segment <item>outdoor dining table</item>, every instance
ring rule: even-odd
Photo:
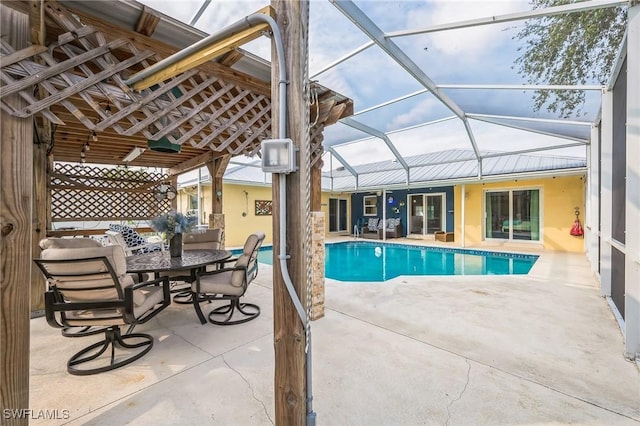
[[[127,273],[136,273],[140,275],[144,273],[153,273],[157,278],[161,272],[189,270],[192,278],[195,278],[196,271],[209,265],[223,262],[231,257],[232,253],[230,251],[218,249],[197,249],[193,250],[184,250],[181,257],[171,257],[169,251],[161,251],[135,255],[126,257]]]

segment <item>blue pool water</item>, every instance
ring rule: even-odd
[[[358,241],[326,244],[325,275],[329,278],[344,281],[371,282],[388,280],[401,275],[510,275],[527,274],[539,256],[532,255],[434,247],[430,247]],[[272,264],[272,247],[263,247],[259,253],[258,259],[260,263]]]

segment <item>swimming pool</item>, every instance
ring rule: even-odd
[[[326,244],[325,277],[343,281],[371,282],[388,280],[401,275],[514,275],[527,274],[539,256],[522,254],[435,247],[429,247],[366,241],[356,241]],[[266,247],[259,252],[259,262],[272,264],[272,248]]]

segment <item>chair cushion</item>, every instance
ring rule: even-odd
[[[221,245],[223,230],[221,229],[205,229],[183,234],[183,250],[208,249],[219,249]]]
[[[51,248],[85,248],[100,247],[103,245],[98,241],[91,238],[55,238],[50,238],[42,239],[39,243],[40,248],[44,250]]]
[[[120,233],[123,237],[128,247],[135,247],[147,244],[147,241],[142,237],[132,228],[126,225],[113,224],[109,224],[109,230]],[[162,251],[160,246],[152,246],[150,247],[145,247],[140,249],[140,253],[146,253],[158,251]]]
[[[377,229],[379,220],[378,218],[369,218],[368,220],[368,224],[367,226],[369,230],[373,230]]]
[[[111,310],[94,310],[70,311],[66,313],[66,324],[70,326],[82,326],[87,324],[89,319],[91,325],[98,326],[125,325],[123,314],[120,309],[113,309]],[[144,314],[155,306],[163,301],[163,288],[155,286],[134,290],[134,317],[139,318]],[[140,300],[140,303],[135,302]]]
[[[242,271],[226,271],[220,273],[202,276],[200,279],[200,289],[201,293],[221,294],[235,296],[242,296],[244,289],[241,281],[239,286],[232,284],[234,279],[231,275],[239,273],[244,274]],[[191,285],[192,291],[196,291],[196,281]]]
[[[387,229],[392,231],[396,229],[394,228],[400,224],[400,218],[390,218],[392,219],[388,219]]]
[[[149,286],[134,290],[134,316],[138,318],[158,304],[163,301],[163,288],[160,286]],[[137,302],[141,301],[141,303]]]
[[[244,270],[235,270],[232,274],[230,284],[235,287],[242,287],[245,279],[245,275],[246,275]],[[239,257],[234,266],[235,267],[244,267],[248,266],[251,259],[250,255],[244,255],[244,254]]]
[[[265,232],[259,231],[250,235],[247,239],[243,248],[243,255],[250,256],[254,250],[259,241],[264,240],[265,236]]]
[[[121,246],[114,245],[102,247],[102,246],[88,248],[51,248],[44,250],[41,254],[42,259],[53,260],[58,260],[79,259],[105,256],[114,268],[116,275],[119,277],[126,274],[126,260],[124,250]],[[59,273],[70,272],[67,265],[60,267]],[[77,273],[84,273],[89,272],[84,270],[80,264]],[[56,273],[54,268],[50,272]],[[106,268],[104,271],[107,272]]]
[[[126,273],[126,262],[124,250],[120,245],[109,246],[90,248],[51,248],[44,250],[41,254],[41,259],[54,260],[80,259],[105,256],[113,267],[120,284],[123,289],[134,284],[134,278]],[[88,263],[80,263],[75,265],[65,264],[58,265],[50,264],[47,270],[53,275],[75,273],[81,274],[99,271],[106,273],[101,276],[96,276],[89,280],[82,276],[64,278],[64,283],[59,283],[58,287],[62,290],[66,287],[65,283],[74,286],[83,287],[81,286],[93,287],[104,285],[108,286],[113,282],[103,262],[97,261]],[[82,292],[83,297],[100,298],[118,298],[114,288],[109,288],[102,290],[97,290],[91,294]],[[145,302],[134,292],[134,303],[138,305]]]

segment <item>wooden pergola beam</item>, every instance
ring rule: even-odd
[[[160,16],[152,9],[147,6],[143,6],[143,9],[141,14],[136,25],[135,31],[146,36],[150,36],[154,33],[157,26],[160,20]]]
[[[207,152],[200,155],[184,162],[175,167],[171,168],[166,172],[171,176],[181,174],[198,168],[212,161],[216,158],[216,154],[212,151],[211,152]]]

